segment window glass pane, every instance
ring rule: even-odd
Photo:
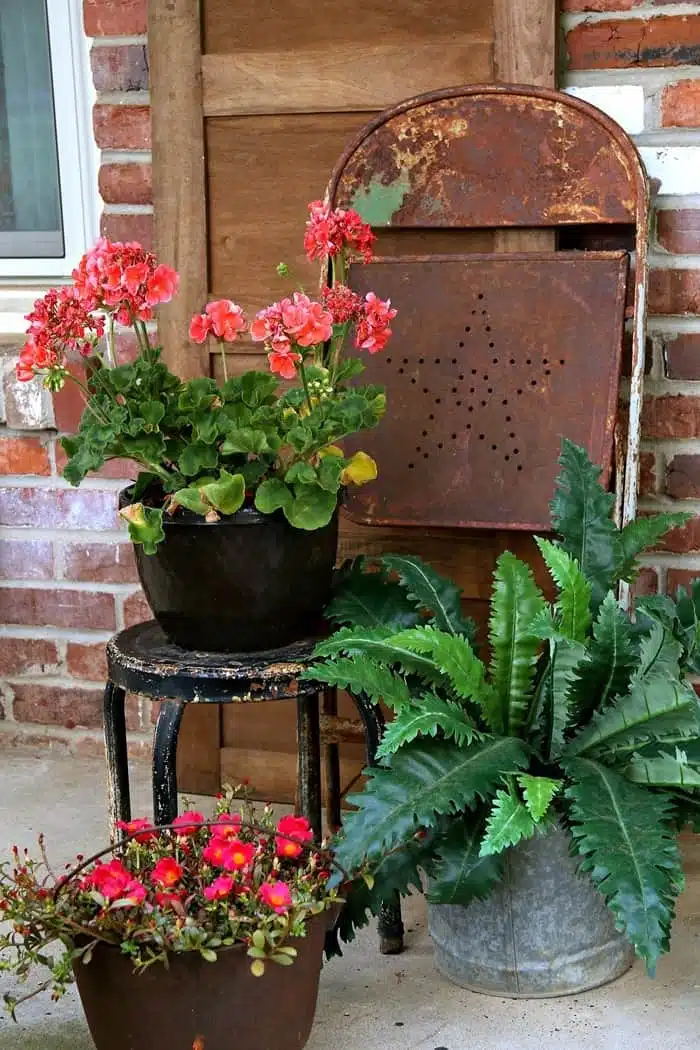
[[[46,0],[0,0],[0,257],[61,257],[64,253],[55,121],[46,4]]]

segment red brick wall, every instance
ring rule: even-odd
[[[117,492],[123,483],[118,467],[74,491],[59,478],[62,458],[56,435],[73,427],[81,406],[76,396],[60,395],[54,408],[39,388],[17,387],[12,372],[17,346],[7,342],[0,345],[4,392],[4,423],[0,436],[0,743],[18,740],[85,751],[99,751],[104,642],[114,630],[148,616],[136,579],[131,551],[116,516]],[[642,86],[644,125],[639,141],[649,162],[660,167],[663,177],[651,253],[649,368],[643,430],[642,508],[680,505],[700,511],[700,3],[679,0],[561,0],[566,67],[563,83],[579,86]],[[101,230],[112,239],[136,239],[150,247],[152,230],[150,140],[145,0],[85,0],[85,31],[93,40],[91,59],[97,98],[94,114],[95,137],[103,156],[98,182],[104,205]],[[649,560],[641,584],[646,591],[675,587],[700,572],[700,519],[695,520]],[[135,699],[130,702],[129,719],[134,750],[146,753],[151,709]],[[128,354],[133,348],[123,339],[120,352]]]
[[[139,587],[132,551],[116,514],[117,495],[130,472],[118,463],[76,490],[64,484],[59,474],[65,458],[57,436],[74,428],[83,405],[75,390],[63,392],[53,404],[41,391],[16,384],[13,373],[17,341],[7,336],[0,349],[4,395],[0,439],[0,745],[18,741],[88,753],[102,753],[101,710],[105,668],[104,643],[115,630],[150,617]],[[150,121],[146,35],[146,0],[84,0],[84,30],[92,39],[91,63],[97,98],[93,115],[94,136],[101,153],[99,186],[104,205],[100,228],[110,239],[138,240],[150,248],[152,240]],[[128,719],[133,753],[146,755],[151,725],[151,705],[129,697]],[[122,337],[119,350],[124,357],[133,350],[129,339]]]

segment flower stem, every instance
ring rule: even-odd
[[[110,311],[109,316],[107,338],[107,349],[108,347],[107,358],[109,367],[114,368],[116,365],[115,338],[114,325],[114,313]]]
[[[109,421],[105,415],[101,412],[93,402],[93,396],[88,387],[84,384],[71,372],[67,372],[67,376],[80,389],[83,400],[88,410],[90,410],[100,424],[109,425]]]
[[[222,363],[224,383],[228,381],[227,362],[227,358],[225,348],[225,341],[222,339],[218,339]]]
[[[299,363],[298,368],[307,402],[310,412],[313,407],[311,401],[309,389],[303,361],[303,356]]]

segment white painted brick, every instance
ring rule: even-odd
[[[597,107],[613,119],[629,134],[638,134],[644,130],[644,115],[645,109],[644,90],[641,85],[625,85],[613,84],[608,85],[574,86],[566,88],[566,93],[582,99]]]
[[[46,390],[38,379],[27,382],[19,382],[15,375],[15,359],[11,357],[3,362],[2,384],[4,393],[6,422],[9,427],[20,430],[36,430],[49,429],[55,426],[51,394]]]
[[[700,190],[700,145],[678,146],[654,146],[640,146],[640,152],[650,178],[654,178],[660,181],[659,192],[667,196],[679,196],[697,194]]]

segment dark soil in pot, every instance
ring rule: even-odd
[[[150,607],[170,641],[187,649],[242,653],[277,648],[320,632],[323,609],[329,601],[337,547],[338,513],[326,527],[311,532],[291,527],[282,514],[264,515],[247,506],[236,513],[211,524],[183,509],[164,521],[165,538],[154,555],[146,555],[140,545],[134,545],[139,576]],[[130,489],[121,493],[120,506],[129,505]]]
[[[196,1038],[200,1038],[202,1050],[302,1050],[308,1039],[314,1019],[327,915],[320,915],[310,921],[306,937],[293,942],[299,954],[293,965],[286,968],[269,962],[262,978],[253,978],[245,949],[239,946],[220,953],[217,963],[206,963],[196,951],[170,957],[170,969],[156,963],[143,974],[134,975],[131,961],[112,946],[98,945],[89,965],[76,964],[76,980],[88,1025],[97,1050],[192,1050]]]

